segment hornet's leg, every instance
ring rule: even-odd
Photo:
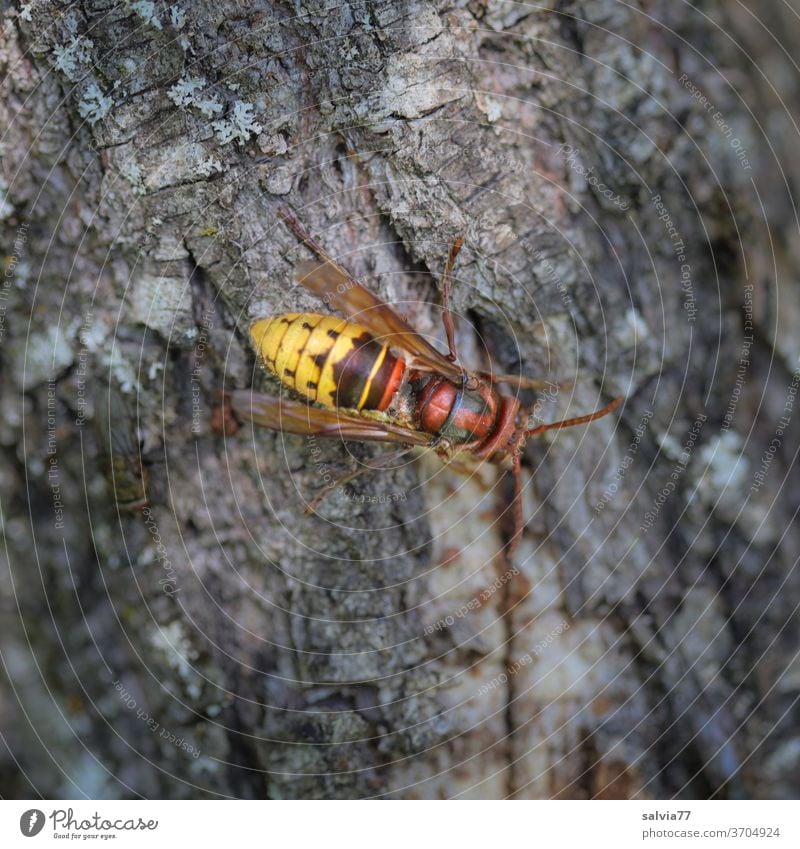
[[[463,245],[463,237],[459,236],[452,243],[443,273],[441,282],[442,294],[442,318],[449,349],[448,358],[451,362],[456,362],[457,358],[454,328],[454,324],[449,304],[450,300],[451,276],[456,259]]]
[[[278,208],[278,214],[281,218],[300,241],[308,247],[312,252],[316,254],[323,263],[329,263],[335,267],[340,268],[339,264],[330,256],[320,244],[316,242],[295,216],[285,207]]]
[[[618,407],[622,400],[622,396],[618,396],[610,403],[593,413],[586,415],[567,419],[557,422],[540,425],[536,427],[525,431],[525,436],[528,437],[534,436],[552,429],[562,429],[591,422],[608,414]]]
[[[344,474],[325,486],[308,504],[303,511],[308,515],[315,512],[325,499],[329,495],[338,488],[347,484],[366,472],[375,471],[386,468],[407,454],[414,449],[406,447],[382,456],[372,463],[366,462],[354,470]]]
[[[517,453],[514,458],[512,470],[514,492],[511,507],[512,511],[513,531],[505,552],[508,560],[512,559],[521,540],[524,528],[524,519],[521,492],[521,454]]]

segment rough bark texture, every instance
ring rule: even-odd
[[[797,527],[796,411],[798,223],[789,188],[798,176],[793,67],[777,39],[798,34],[797,17],[777,3],[761,23],[740,4],[653,2],[320,2],[62,3],[5,4],[1,49],[3,237],[1,486],[4,530],[2,756],[3,796],[329,797],[784,797],[798,794]],[[452,237],[466,236],[453,294],[464,358],[478,366],[485,345],[498,366],[565,382],[542,408],[548,420],[589,411],[619,393],[627,397],[619,413],[586,427],[531,441],[525,455],[526,534],[513,565],[498,557],[506,525],[493,521],[505,491],[421,462],[363,479],[309,518],[301,510],[329,473],[352,464],[346,447],[244,428],[226,439],[211,431],[214,392],[224,385],[279,390],[257,366],[247,342],[248,322],[261,315],[325,308],[291,282],[293,265],[309,256],[275,215],[281,204],[291,207],[332,253],[428,333],[438,333],[437,282]],[[107,481],[109,444],[117,456],[117,499],[134,488],[140,439],[152,508],[133,515],[117,509]],[[360,459],[382,453],[367,446],[347,446]]]

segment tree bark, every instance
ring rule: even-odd
[[[489,2],[197,2],[181,4],[38,1],[4,6],[1,217],[6,261],[2,304],[2,508],[8,569],[3,585],[3,795],[16,797],[521,798],[781,797],[798,795],[797,528],[796,299],[797,219],[790,188],[798,173],[788,58],[775,40],[798,33],[797,19],[780,5],[762,16],[720,3],[571,1],[528,5]],[[255,362],[246,329],[259,316],[327,309],[293,282],[293,267],[309,255],[276,214],[289,206],[332,255],[441,343],[438,281],[453,237],[466,237],[452,289],[460,349],[468,365],[539,376],[562,384],[536,408],[547,421],[591,411],[621,393],[625,406],[594,424],[531,440],[524,454],[525,537],[512,563],[500,555],[507,536],[508,483],[487,470],[465,477],[421,459],[360,479],[307,517],[302,508],[331,477],[383,450],[244,428],[222,436],[213,419],[221,388],[281,389]],[[149,508],[136,508],[145,478]]]

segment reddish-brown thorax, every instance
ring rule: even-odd
[[[471,449],[478,457],[491,458],[493,454],[510,452],[517,427],[516,419],[520,408],[517,400],[500,395],[493,387],[479,381],[474,388],[457,385],[446,379],[434,376],[417,391],[415,412],[420,429],[445,438],[455,445],[470,444]]]

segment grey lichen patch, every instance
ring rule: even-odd
[[[390,508],[400,530],[361,533],[385,526],[388,510],[341,499],[330,508],[331,524],[301,516],[300,494],[314,494],[320,485],[303,438],[245,429],[224,444],[203,428],[196,443],[226,456],[213,481],[230,476],[229,492],[205,490],[189,466],[197,456],[184,440],[187,351],[163,359],[169,382],[153,371],[160,345],[141,350],[142,321],[179,345],[193,346],[190,301],[184,294],[192,267],[194,295],[220,306],[221,318],[207,334],[203,391],[217,379],[210,349],[234,351],[237,387],[257,382],[244,334],[232,330],[256,304],[261,315],[320,306],[290,282],[292,260],[307,255],[275,217],[278,203],[289,204],[337,257],[354,256],[360,270],[390,272],[377,289],[432,301],[448,243],[459,232],[468,237],[457,268],[456,306],[502,326],[529,374],[540,359],[579,387],[569,413],[591,411],[601,377],[631,383],[643,405],[642,373],[655,374],[642,322],[657,331],[661,317],[646,300],[632,302],[622,274],[649,292],[651,271],[639,241],[625,241],[629,221],[607,206],[557,151],[576,116],[599,140],[581,145],[577,162],[622,193],[629,171],[605,141],[643,162],[646,181],[668,168],[636,128],[645,129],[702,200],[705,186],[651,95],[670,97],[653,65],[613,35],[645,21],[618,4],[584,2],[559,12],[508,4],[454,8],[430,3],[357,0],[340,8],[307,0],[301,20],[272,5],[200,1],[189,4],[117,4],[98,32],[49,1],[25,5],[36,26],[22,24],[33,54],[62,67],[42,80],[29,60],[0,47],[17,92],[33,93],[31,115],[16,118],[7,161],[27,175],[6,203],[17,208],[44,185],[55,221],[77,174],[84,175],[72,222],[64,224],[46,286],[56,302],[79,243],[82,287],[88,296],[110,249],[121,266],[137,254],[137,276],[127,290],[131,261],[99,297],[120,319],[111,378],[175,426],[168,439],[175,506],[186,521],[187,548],[198,575],[223,579],[208,591],[224,612],[186,594],[180,600],[210,639],[236,622],[236,647],[217,679],[242,698],[229,705],[192,688],[190,704],[229,729],[197,723],[221,763],[238,759],[240,742],[255,765],[243,791],[222,770],[196,780],[208,792],[277,796],[476,793],[509,796],[504,760],[517,759],[518,778],[543,796],[565,787],[585,768],[579,743],[588,712],[602,720],[601,754],[616,746],[623,759],[639,759],[652,792],[670,796],[685,787],[679,761],[663,758],[647,734],[672,720],[663,708],[648,703],[635,660],[619,648],[625,639],[648,644],[657,630],[674,646],[682,637],[665,616],[663,564],[647,561],[655,532],[625,553],[637,527],[617,527],[610,542],[581,503],[593,472],[607,482],[624,458],[629,436],[608,456],[616,417],[528,445],[527,460],[543,459],[531,481],[523,559],[533,590],[514,612],[515,659],[561,625],[547,616],[567,603],[579,622],[516,677],[509,738],[507,688],[477,689],[505,671],[502,625],[491,604],[471,611],[448,630],[413,639],[447,614],[451,595],[466,604],[491,580],[481,564],[496,551],[488,535],[466,546],[458,528],[483,497],[482,523],[494,522],[491,499],[466,487],[441,494],[456,553],[435,563],[429,546],[399,560],[385,557],[428,539],[427,518],[410,528],[402,523],[424,512],[411,499]],[[683,479],[689,491],[709,465],[690,512],[711,517],[709,537],[721,538],[728,507],[713,507],[716,483],[733,470],[724,460],[739,449],[709,435],[709,458],[700,443]],[[299,669],[321,681],[382,675],[377,699],[355,710],[346,681],[318,700],[290,684]],[[80,98],[94,58],[102,97],[115,99],[108,112],[95,97],[76,141],[76,99],[63,106],[63,86],[74,76]],[[9,398],[2,426],[3,444],[18,445],[21,419],[41,403],[45,389],[39,385],[19,402]],[[119,524],[92,533],[99,557],[126,574]],[[708,607],[709,628],[727,615],[704,586],[678,621],[685,634]],[[190,793],[194,772],[159,752],[176,793]],[[32,138],[50,159],[69,149],[65,166],[49,180],[37,157],[23,158]],[[185,673],[149,643],[153,665],[181,690]],[[436,688],[420,670],[444,646],[437,670],[451,676],[450,689]],[[152,786],[151,763],[126,764],[137,790]],[[767,486],[781,484],[774,469],[750,514],[757,525],[769,508]],[[701,139],[708,126],[686,123],[717,168],[722,146]],[[131,623],[141,602],[115,586],[112,595]],[[61,54],[34,39],[58,18]],[[180,651],[204,675],[216,671],[207,657],[187,645]],[[413,600],[431,600],[431,582],[439,595],[434,620],[425,609],[406,617]],[[110,605],[86,595],[87,614],[102,626]],[[710,664],[702,678],[711,699],[725,698]],[[645,438],[663,472],[677,460],[652,446],[656,423]],[[603,630],[590,610],[604,603],[616,611]],[[296,666],[287,633],[292,617],[297,651],[314,653]],[[414,265],[430,271],[413,281],[391,274]],[[643,233],[648,244],[665,245],[663,226]],[[214,82],[182,93],[175,85],[195,78]],[[253,107],[236,127],[233,99]],[[597,108],[604,91],[625,116]],[[728,487],[746,491],[755,464]],[[35,346],[55,349],[42,322]],[[666,353],[682,356],[673,323]],[[52,574],[63,574],[62,543],[53,556]],[[271,157],[251,171],[242,153]],[[332,443],[331,462],[347,462],[347,452]],[[213,526],[226,551],[205,545]],[[348,619],[373,617],[381,626],[351,625]],[[677,577],[694,575],[691,551]],[[11,537],[29,520],[10,515]],[[81,766],[84,792],[98,780]],[[177,731],[174,706],[158,705]],[[602,240],[608,222],[616,261]],[[741,578],[732,557],[729,592]],[[620,309],[605,309],[606,295],[620,298]],[[630,607],[644,594],[647,617]],[[637,43],[656,44],[646,28]],[[228,121],[220,138],[211,121]],[[167,623],[175,610],[159,603]],[[583,368],[573,374],[576,346]],[[571,387],[555,399],[566,407]],[[231,578],[229,556],[242,573]],[[541,695],[556,702],[542,711]],[[126,641],[108,639],[109,652]],[[645,660],[658,665],[657,648]]]
[[[48,381],[54,380],[73,363],[75,353],[62,327],[53,325],[40,332],[34,333],[26,340],[24,345],[20,343],[15,355],[16,365],[15,372],[20,375],[22,388],[27,391]]]
[[[223,112],[224,106],[220,99],[214,94],[209,94],[206,90],[207,83],[205,77],[184,75],[175,85],[168,90],[167,94],[170,100],[177,105],[196,108],[205,118],[211,118]]]
[[[197,667],[199,653],[187,635],[183,624],[179,621],[174,621],[164,626],[150,630],[149,642],[158,659],[171,670],[180,683],[185,694],[193,701],[198,701],[203,694],[205,682]]]
[[[758,537],[763,519],[757,497],[750,501],[749,485],[753,474],[752,465],[744,450],[744,442],[738,433],[728,430],[714,437],[701,447],[690,470],[696,487],[696,495],[706,509],[715,511],[721,518],[732,523],[739,522],[753,540]]]
[[[212,156],[206,156],[200,158],[194,167],[194,173],[199,176],[205,178],[211,177],[212,175],[222,173],[225,169],[223,163],[219,160]]]
[[[177,344],[189,344],[197,332],[192,312],[191,293],[186,279],[149,273],[143,273],[134,279],[131,284],[129,299],[131,307],[131,318],[134,322],[143,324],[158,332],[166,339]]]
[[[10,218],[14,211],[14,206],[10,201],[7,194],[8,186],[0,176],[0,220],[4,220]]]
[[[704,689],[712,685],[715,677],[719,675],[720,658],[729,658],[734,648],[730,630],[719,628],[719,621],[724,619],[727,613],[723,599],[716,584],[710,583],[693,586],[681,599],[681,603],[675,614],[675,633],[682,635],[679,645],[681,656],[691,662],[692,672],[701,679]]]
[[[258,136],[264,128],[255,118],[253,112],[254,104],[238,100],[234,103],[231,111],[227,117],[212,123],[217,139],[222,146],[234,141],[241,147],[254,136]]]
[[[135,194],[140,195],[145,194],[144,177],[144,173],[141,167],[134,159],[130,158],[124,162],[121,172],[121,176],[132,186]]]
[[[94,82],[90,82],[84,89],[78,103],[78,113],[91,124],[93,125],[108,115],[114,103],[113,97],[104,92],[98,83]]]
[[[131,9],[142,21],[158,30],[164,29],[158,14],[157,4],[151,0],[128,0],[128,4]]]
[[[95,43],[89,38],[82,36],[73,36],[70,42],[65,45],[57,45],[53,48],[54,66],[71,81],[75,82],[91,62],[91,51]]]
[[[138,369],[139,364],[136,359],[122,352],[120,345],[112,345],[109,349],[103,352],[100,357],[101,364],[107,369],[111,378],[123,393],[138,395],[142,389],[140,382],[141,374]]]
[[[168,10],[169,14],[169,22],[174,28],[179,30],[183,28],[186,23],[186,11],[180,6],[176,4],[170,6]]]

